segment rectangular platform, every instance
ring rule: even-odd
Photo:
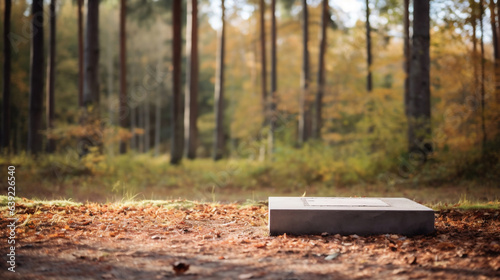
[[[406,198],[353,198],[331,197],[269,197],[269,229],[271,235],[280,235],[285,233],[294,235],[315,234],[323,233],[348,235],[352,234],[363,235],[386,234],[416,235],[433,233],[434,229],[434,211],[431,209]]]

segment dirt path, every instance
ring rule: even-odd
[[[436,212],[436,233],[430,236],[407,237],[398,235],[382,235],[365,237],[332,235],[316,236],[282,236],[272,237],[267,234],[267,206],[218,205],[198,204],[191,208],[172,209],[153,205],[133,206],[88,204],[90,205],[61,207],[53,206],[24,207],[18,204],[18,218],[16,233],[16,261],[15,273],[8,271],[7,254],[10,246],[7,242],[9,234],[7,211],[2,212],[0,251],[2,255],[0,279],[255,279],[496,279],[500,278],[500,223],[499,210],[483,210],[465,211],[451,210]],[[178,275],[171,264],[177,263]],[[189,269],[181,274],[182,268],[188,265]]]

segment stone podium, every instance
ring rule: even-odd
[[[269,197],[269,227],[270,235],[290,234],[294,235],[317,234],[325,233],[347,235],[353,234],[362,235],[389,234],[414,235],[428,234],[434,232],[434,211],[431,209],[406,198],[370,198],[320,197]]]

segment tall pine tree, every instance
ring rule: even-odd
[[[171,148],[170,152],[171,154],[170,163],[174,165],[181,163],[183,152],[183,127],[181,80],[181,49],[182,39],[181,37],[182,21],[181,17],[182,11],[181,1],[173,1],[172,7],[173,21],[172,27],[173,29],[172,52],[173,79],[172,98],[172,111],[171,109],[172,117],[172,125]]]
[[[44,24],[43,1],[33,1],[32,6],[31,31],[32,36],[31,45],[30,72],[30,89],[29,112],[29,118],[28,141],[27,148],[29,152],[35,155],[41,152],[42,146],[41,124],[43,107],[44,71]]]

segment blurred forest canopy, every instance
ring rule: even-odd
[[[498,31],[498,20],[492,25],[491,8],[498,14],[495,0],[430,0],[430,80],[433,153],[420,155],[408,153],[408,122],[405,112],[404,27],[404,0],[369,0],[370,12],[373,91],[367,93],[366,32],[364,10],[355,22],[334,0],[328,1],[323,96],[321,104],[321,138],[309,140],[301,146],[298,140],[301,94],[302,43],[303,37],[301,25],[303,7],[299,1],[276,1],[277,62],[276,119],[273,151],[268,151],[269,125],[264,125],[266,116],[262,111],[260,8],[257,0],[243,0],[225,2],[224,99],[224,158],[261,163],[264,169],[255,169],[256,174],[290,169],[278,177],[303,176],[305,185],[316,182],[334,185],[355,183],[361,180],[381,180],[385,182],[414,178],[425,163],[430,165],[433,178],[459,178],[471,168],[473,174],[494,181],[500,168],[500,96],[495,88],[494,36]],[[45,118],[41,123],[44,144],[48,138],[55,139],[55,155],[63,156],[59,160],[43,153],[38,158],[49,161],[39,166],[61,170],[65,166],[86,169],[82,174],[99,170],[112,172],[113,160],[119,159],[119,142],[124,140],[131,155],[143,153],[153,156],[171,155],[173,81],[172,54],[172,1],[127,0],[126,31],[126,64],[127,112],[119,110],[120,72],[119,23],[120,1],[99,1],[99,119],[90,125],[82,125],[78,96],[79,68],[77,1],[59,0],[56,5],[57,31],[54,97],[54,129],[48,131]],[[10,135],[7,148],[2,151],[3,165],[7,159],[26,158],[29,117],[30,29],[30,1],[14,0],[12,4],[11,33]],[[198,105],[196,157],[207,158],[213,154],[215,121],[214,108],[214,93],[221,1],[199,0],[198,5]],[[321,36],[321,0],[308,0],[309,96],[311,104],[318,89],[317,79]],[[268,93],[270,89],[271,61],[271,1],[264,1],[267,61]],[[98,130],[103,142],[83,157],[77,149],[78,141],[93,129]],[[186,1],[182,1],[182,94],[186,83]],[[128,127],[120,129],[119,116],[122,112],[128,116]],[[1,5],[0,29],[4,30],[5,5]],[[45,32],[45,52],[49,50],[49,32]],[[46,14],[44,25],[48,31],[49,18]],[[484,55],[482,59],[480,44],[484,41]],[[1,40],[0,49],[10,42]],[[4,84],[4,75],[0,75],[0,84]],[[80,168],[73,165],[81,160]],[[5,58],[2,54],[0,61],[4,64]],[[45,9],[48,14],[48,0]]]

